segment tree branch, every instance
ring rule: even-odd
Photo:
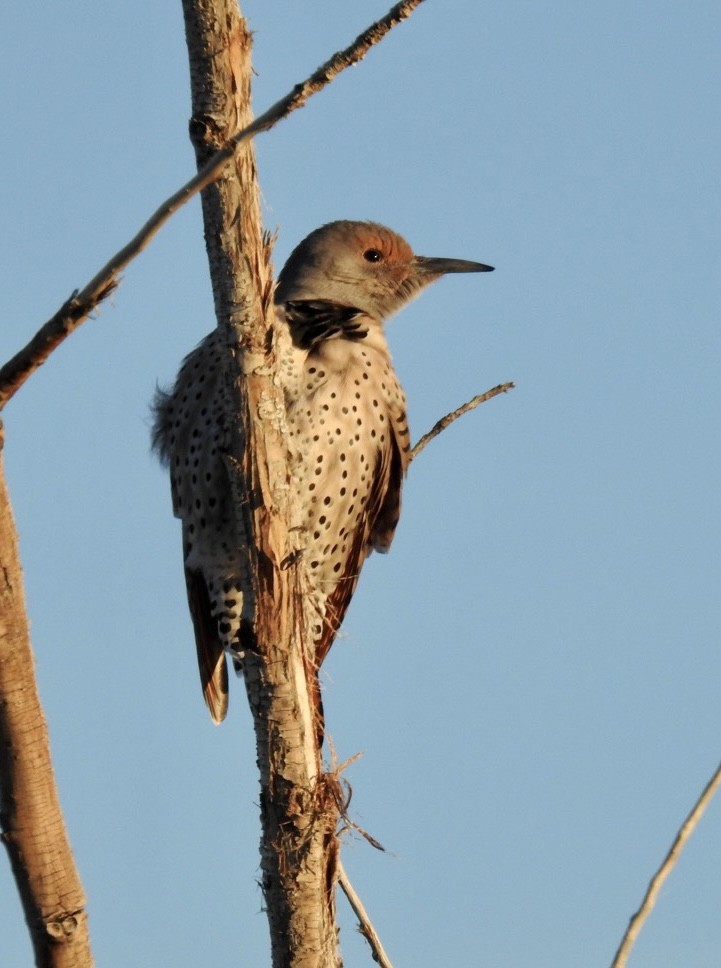
[[[431,430],[421,437],[411,450],[410,460],[415,459],[425,448],[429,443],[455,421],[481,404],[502,393],[505,393],[516,386],[513,382],[507,382],[476,396],[455,410],[438,420]]]
[[[30,643],[16,530],[5,484],[2,457],[0,453],[0,775],[2,840],[8,852],[39,968],[89,968],[92,964],[84,893],[74,861],[61,810],[50,757],[49,737],[34,678],[34,660]]]
[[[644,924],[655,904],[663,884],[678,860],[681,853],[697,826],[704,812],[721,784],[721,766],[720,764],[684,822],[663,862],[650,882],[640,907],[632,917],[610,968],[625,968],[629,954]]]
[[[376,44],[395,26],[407,18],[423,0],[405,0],[391,8],[387,15],[373,24],[345,49],[337,53],[258,118],[227,139],[190,180],[161,204],[133,238],[109,260],[106,264],[81,290],[74,292],[28,344],[0,369],[0,410],[36,369],[45,362],[53,350],[97,309],[100,304],[119,284],[119,275],[136,256],[145,248],[160,229],[179,208],[217,179],[239,146],[249,141],[258,133],[269,130],[292,112],[304,106],[308,99],[329,84],[340,72],[362,60],[372,46]]]
[[[394,968],[368,915],[360,898],[354,889],[339,858],[337,865],[338,869],[338,882],[358,919],[360,932],[367,940],[371,948],[374,960],[383,968]]]

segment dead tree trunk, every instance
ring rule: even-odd
[[[290,491],[283,394],[276,376],[275,339],[269,240],[262,235],[254,151],[250,144],[242,146],[222,176],[202,193],[205,232],[218,324],[227,334],[228,351],[226,372],[240,416],[227,469],[239,493],[254,494],[252,506],[246,506],[245,532],[252,535],[250,573],[256,576],[256,646],[244,659],[245,680],[255,726],[261,787],[262,881],[269,918],[273,965],[333,968],[340,965],[335,918],[338,798],[335,779],[323,775],[312,698],[315,673],[311,661],[310,618],[304,614],[304,562],[295,555],[293,495]],[[250,122],[251,36],[234,0],[183,0],[192,90],[191,136],[200,167],[233,133]]]

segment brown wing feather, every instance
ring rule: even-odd
[[[389,454],[390,465],[388,469],[384,495],[377,515],[372,523],[371,543],[374,549],[386,553],[391,545],[400,516],[402,487],[410,459],[410,441],[404,394],[398,386],[398,398],[390,400],[388,415],[392,438]]]
[[[223,647],[220,641],[217,624],[211,613],[210,602],[205,581],[201,573],[186,568],[185,574],[189,605],[194,628],[198,663],[204,700],[214,723],[219,724],[226,716],[228,705],[228,678],[227,665]]]
[[[358,582],[361,567],[376,543],[385,550],[389,547],[399,518],[402,481],[407,463],[399,446],[399,442],[394,432],[388,444],[378,456],[371,489],[363,514],[355,531],[344,569],[332,593],[328,596],[324,630],[316,650],[316,663],[319,668],[327,655],[345,615]]]

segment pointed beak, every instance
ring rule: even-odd
[[[494,267],[485,264],[464,260],[418,256],[414,260],[415,267],[423,274],[436,275],[452,273],[486,272],[493,271]]]

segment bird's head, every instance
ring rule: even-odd
[[[280,275],[275,300],[281,304],[291,300],[327,300],[354,307],[372,317],[383,321],[443,274],[451,273],[492,271],[492,266],[463,260],[417,256],[402,236],[379,224],[370,222],[336,221],[320,227],[304,239],[292,252]]]

